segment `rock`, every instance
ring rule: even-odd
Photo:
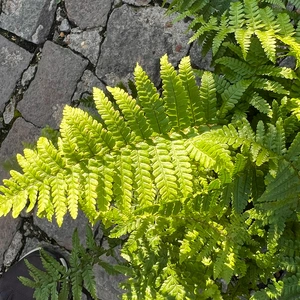
[[[56,0],[4,0],[2,4],[2,13],[0,16],[0,28],[7,30],[17,35],[26,40],[34,43],[39,44],[43,43],[46,39],[50,31],[53,21],[56,8]]]
[[[71,49],[76,51],[80,53],[87,58],[88,58],[93,65],[96,65],[97,63],[98,58],[100,49],[100,44],[102,40],[102,38],[99,33],[98,30],[92,30],[84,31],[72,30],[70,34],[64,39],[64,41]]]
[[[25,119],[40,127],[47,125],[57,129],[61,120],[63,107],[70,102],[78,81],[87,65],[87,61],[75,54],[70,50],[59,46],[49,41],[47,41],[44,46],[42,53],[42,58],[39,63],[37,72],[35,77],[28,89],[24,94],[23,100],[19,102],[17,107]]]
[[[13,97],[10,102],[5,108],[3,115],[3,119],[5,124],[9,124],[12,120],[14,117],[16,101],[14,97]]]
[[[6,267],[12,265],[12,264],[16,258],[23,246],[22,240],[23,238],[22,234],[18,231],[17,231],[13,238],[13,239],[9,247],[5,253],[4,258],[4,264]]]
[[[26,238],[25,240],[24,247],[21,253],[20,257],[22,257],[28,253],[30,251],[41,246],[41,242],[38,239],[34,238]]]
[[[196,42],[194,42],[191,48],[190,53],[191,64],[195,67],[196,67],[203,70],[213,71],[214,70],[211,66],[212,60],[212,52],[210,51],[203,57],[201,53],[202,49],[202,47]]]
[[[106,25],[108,14],[111,8],[112,4],[112,0],[65,0],[65,4],[69,20],[73,22],[77,25],[82,29],[92,28],[101,26],[102,28]]]
[[[77,101],[80,99],[89,95],[92,95],[92,91],[93,87],[97,87],[103,90],[105,89],[105,86],[103,84],[91,71],[87,70],[83,73],[83,75],[80,81],[77,85],[77,88],[73,96],[72,101]]]
[[[61,7],[58,7],[56,13],[56,21],[59,22],[60,22],[64,19],[63,14]]]
[[[21,85],[24,87],[28,85],[33,78],[35,74],[37,67],[36,65],[31,65],[31,67],[30,65],[24,73],[23,73],[21,81]]]
[[[4,254],[13,240],[13,238],[20,226],[20,220],[19,218],[15,219],[8,215],[8,216],[0,218],[0,226],[1,230],[0,231],[0,268],[3,263],[4,255]]]
[[[293,69],[297,68],[296,67],[296,61],[295,57],[292,56],[288,56],[284,58],[279,64],[280,67],[285,67]]]
[[[152,1],[150,0],[123,0],[124,3],[137,6],[146,6]]]
[[[0,150],[0,182],[5,178],[9,178],[9,173],[7,169],[11,169],[12,168],[17,170],[20,168],[17,163],[15,157],[16,153],[23,153],[24,148],[23,143],[32,144],[37,140],[40,134],[40,129],[29,123],[25,121],[21,118],[18,118],[14,123],[6,138],[2,143]]]
[[[70,25],[67,19],[63,19],[60,25],[59,26],[59,30],[62,32],[68,33],[72,30],[71,29]]]
[[[86,228],[88,221],[84,214],[80,211],[79,211],[77,219],[71,219],[70,215],[66,215],[64,219],[63,225],[59,228],[54,218],[52,223],[47,220],[48,219],[44,219],[38,218],[35,213],[33,218],[34,224],[47,234],[49,238],[54,239],[60,246],[70,250],[72,249],[72,236],[75,228],[77,228],[80,239],[82,243],[85,243],[86,237]]]
[[[126,280],[125,276],[121,274],[117,275],[111,275],[102,267],[98,265],[94,265],[93,271],[95,275],[97,295],[98,298],[104,300],[117,300],[121,298],[121,294],[125,292],[119,287],[120,283]],[[115,258],[111,256],[108,256],[102,255],[101,258],[103,261],[112,265],[116,264],[117,262]],[[120,249],[118,248],[114,250],[119,253]]]
[[[20,78],[22,73],[28,66],[33,55],[21,48],[0,35],[0,89],[0,111],[2,112],[4,108],[5,103],[8,102],[15,88],[17,82]]]
[[[178,22],[172,25],[172,18],[165,15],[166,10],[160,7],[150,7],[137,9],[124,5],[114,10],[109,19],[107,27],[107,36],[101,47],[101,51],[96,70],[96,75],[108,85],[115,85],[121,81],[125,82],[132,78],[132,74],[137,62],[142,66],[152,79],[158,86],[159,80],[160,58],[167,52],[170,62],[176,64],[187,54],[189,47],[188,43],[189,35],[185,33],[189,25],[183,22]]]

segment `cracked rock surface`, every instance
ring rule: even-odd
[[[162,8],[153,0],[66,0],[62,1],[50,0],[0,0],[0,182],[9,176],[9,169],[18,169],[16,154],[23,153],[24,146],[33,145],[39,137],[42,128],[48,125],[57,129],[61,120],[63,107],[67,104],[78,105],[93,114],[96,112],[86,107],[81,99],[90,96],[94,86],[104,89],[107,84],[114,86],[122,81],[125,86],[128,79],[132,79],[132,73],[137,61],[146,70],[155,83],[159,86],[159,58],[167,52],[171,62],[176,66],[182,57],[191,54],[194,65],[200,65],[204,68],[209,68],[209,57],[204,59],[197,55],[198,48],[187,44],[190,35],[186,33],[189,24],[183,21],[173,24],[171,17],[166,16],[166,9]],[[22,212],[20,217],[14,219],[10,214],[0,218],[0,273],[16,261],[28,251],[38,246],[50,244],[65,251],[70,251],[72,232],[76,227],[83,242],[85,239],[85,227],[88,221],[81,213],[75,221],[66,216],[63,227],[59,228],[55,222],[50,223],[45,219],[38,219],[33,212]],[[97,285],[97,295],[103,300],[117,299],[121,292],[118,286],[123,277],[109,275],[100,266],[95,269]],[[105,245],[107,240],[98,224],[94,229]],[[115,263],[114,257],[104,257],[106,262]],[[120,249],[113,249],[119,256]]]

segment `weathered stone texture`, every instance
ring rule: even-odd
[[[98,27],[100,26],[104,27],[106,24],[109,12],[111,8],[112,4],[112,0],[65,0],[65,5],[67,10],[68,18],[72,21],[82,29]]]
[[[159,61],[162,56],[167,53],[171,62],[176,65],[181,58],[187,54],[189,47],[187,44],[189,37],[186,33],[189,24],[183,22],[179,22],[172,24],[172,18],[165,16],[166,9],[158,7],[150,7],[137,9],[124,5],[119,8],[115,9],[109,19],[107,30],[107,36],[101,47],[101,51],[97,67],[96,73],[99,78],[104,80],[109,85],[115,85],[120,81],[127,82],[127,80],[132,78],[132,73],[137,62],[141,65],[154,81],[157,85],[159,82],[159,70],[160,66]]]
[[[17,82],[20,78],[22,73],[28,66],[32,57],[30,53],[0,35],[0,96],[0,111],[3,111],[4,105],[9,99],[15,88]]]
[[[53,222],[49,222],[48,220],[43,218],[38,218],[34,213],[34,224],[47,234],[50,238],[54,239],[59,245],[69,250],[73,249],[72,248],[72,239],[73,231],[77,228],[80,239],[82,243],[84,243],[86,234],[86,228],[88,221],[84,214],[79,210],[78,216],[75,220],[70,217],[70,215],[66,215],[64,219],[63,225],[59,228],[56,222],[53,217]]]
[[[92,95],[93,90],[93,86],[103,90],[105,89],[105,87],[101,81],[91,72],[91,71],[87,70],[83,73],[83,75],[80,81],[77,85],[77,88],[73,96],[72,101],[77,101],[82,98]]]
[[[33,144],[38,138],[40,134],[40,130],[31,124],[25,121],[21,118],[18,118],[14,123],[12,127],[7,136],[3,142],[0,149],[0,182],[5,178],[9,178],[9,173],[6,169],[12,167],[15,169],[18,168],[15,157],[16,153],[23,153],[24,143]],[[2,166],[5,164],[6,167]]]
[[[4,258],[4,254],[8,248],[12,241],[14,236],[16,233],[20,225],[20,220],[19,218],[15,219],[8,215],[8,216],[0,218],[0,226],[1,230],[0,231],[0,267],[2,266]]]
[[[84,70],[87,65],[87,61],[75,54],[70,50],[59,46],[51,42],[47,41],[43,49],[41,62],[40,60],[36,76],[25,93],[23,100],[18,104],[18,108],[22,115],[25,119],[40,127],[44,127],[45,125],[49,125],[54,128],[58,128],[59,124],[61,120],[63,107],[70,102],[73,94],[76,88],[77,81],[79,80]]]
[[[151,1],[152,0],[123,0],[124,3],[137,6],[144,6],[148,5]]]
[[[56,6],[56,1],[54,0],[3,0],[2,7],[2,13],[0,16],[0,28],[7,30],[21,37],[26,40],[30,41],[36,44],[43,43],[46,39],[49,32],[51,28],[54,17]]]
[[[97,63],[98,58],[100,49],[100,44],[102,40],[102,38],[99,33],[98,30],[91,30],[83,31],[73,30],[72,29],[71,34],[67,35],[65,39],[63,40],[66,42],[70,49],[74,50],[80,53],[87,58],[88,58],[93,65],[96,65]]]
[[[18,230],[14,236],[12,241],[9,247],[4,256],[4,265],[6,266],[10,266],[16,258],[18,254],[22,248],[23,244],[22,243],[23,236]]]

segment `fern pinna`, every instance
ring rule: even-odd
[[[111,238],[127,237],[122,252],[127,264],[117,267],[129,277],[124,284],[124,299],[229,299],[240,296],[256,299],[281,297],[286,300],[298,291],[299,272],[295,265],[299,260],[298,228],[300,181],[300,135],[288,129],[290,123],[299,128],[294,98],[284,95],[265,105],[268,109],[265,117],[258,121],[254,118],[250,123],[246,118],[248,90],[252,83],[247,81],[232,83],[224,78],[205,71],[196,76],[188,57],[183,58],[177,72],[164,55],[161,59],[162,94],[160,94],[141,67],[137,65],[135,71],[136,98],[119,88],[108,88],[109,96],[99,89],[94,88],[94,100],[100,116],[97,120],[78,108],[65,107],[58,138],[53,140],[41,136],[35,149],[24,149],[24,155],[16,156],[23,172],[11,171],[11,176],[0,188],[0,215],[11,213],[16,218],[24,208],[30,211],[36,206],[38,216],[47,218],[51,221],[54,216],[60,226],[67,212],[75,219],[80,208],[93,224],[100,219],[106,227],[111,227]],[[289,81],[298,81],[297,76],[292,71],[281,69]],[[279,280],[274,274],[288,272]],[[258,290],[264,282],[266,288]],[[252,96],[259,99],[259,93]]]

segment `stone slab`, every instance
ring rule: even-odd
[[[77,85],[77,88],[73,96],[72,101],[77,101],[81,99],[90,95],[92,95],[93,87],[96,87],[102,90],[106,89],[104,85],[90,70],[86,70],[83,74],[83,75],[80,81]]]
[[[24,118],[39,127],[43,127],[47,125],[57,129],[61,120],[63,107],[70,102],[79,80],[88,62],[79,56],[75,54],[70,50],[57,45],[52,42],[47,41],[44,46],[42,53],[42,58],[39,63],[37,72],[34,79],[31,83],[28,89],[24,94],[23,100],[19,103],[17,107]]]
[[[56,8],[56,0],[3,0],[2,7],[2,12],[0,16],[0,28],[4,29],[13,33],[28,41],[32,42],[36,44],[40,44],[44,42],[48,35],[52,25]]]
[[[82,29],[92,28],[99,27],[104,27],[107,21],[108,15],[112,6],[112,0],[65,0],[65,4],[68,16],[68,18]]]
[[[38,138],[40,134],[40,129],[29,123],[25,121],[21,118],[18,118],[14,123],[6,138],[2,143],[0,150],[0,182],[5,178],[9,178],[9,173],[7,169],[10,168],[17,169],[19,168],[15,158],[16,153],[23,153],[24,143],[33,144]]]
[[[158,85],[159,79],[160,58],[167,52],[170,62],[176,65],[182,57],[186,56],[189,49],[188,40],[190,35],[186,33],[189,24],[182,22],[178,22],[172,25],[172,18],[165,15],[166,10],[160,7],[152,7],[134,8],[127,5],[123,5],[113,11],[108,21],[106,38],[101,47],[101,51],[96,71],[96,75],[108,85],[115,85],[121,81],[125,82],[132,78],[132,74],[137,61],[141,65],[154,81]]]
[[[20,226],[20,220],[19,218],[15,219],[8,215],[8,216],[0,218],[0,229],[1,227],[0,234],[0,266],[1,268],[4,260],[4,254],[9,247],[17,231]]]
[[[5,104],[9,99],[15,88],[17,82],[20,78],[23,72],[28,66],[33,55],[22,48],[0,35],[0,96],[0,111],[2,112]]]
[[[88,58],[93,65],[96,65],[97,63],[98,58],[100,49],[100,44],[102,40],[102,38],[100,35],[98,29],[94,30],[80,31],[72,29],[70,34],[65,37],[64,41],[68,46],[71,49],[82,54],[84,57]]]
[[[53,218],[53,222],[49,222],[48,220],[43,218],[38,218],[35,213],[33,217],[34,224],[47,234],[48,237],[55,240],[60,246],[71,251],[72,247],[72,239],[73,231],[77,228],[80,239],[83,244],[86,239],[86,227],[88,223],[87,219],[81,211],[79,211],[78,216],[75,220],[70,217],[70,215],[66,215],[63,223],[61,227],[59,227]]]

